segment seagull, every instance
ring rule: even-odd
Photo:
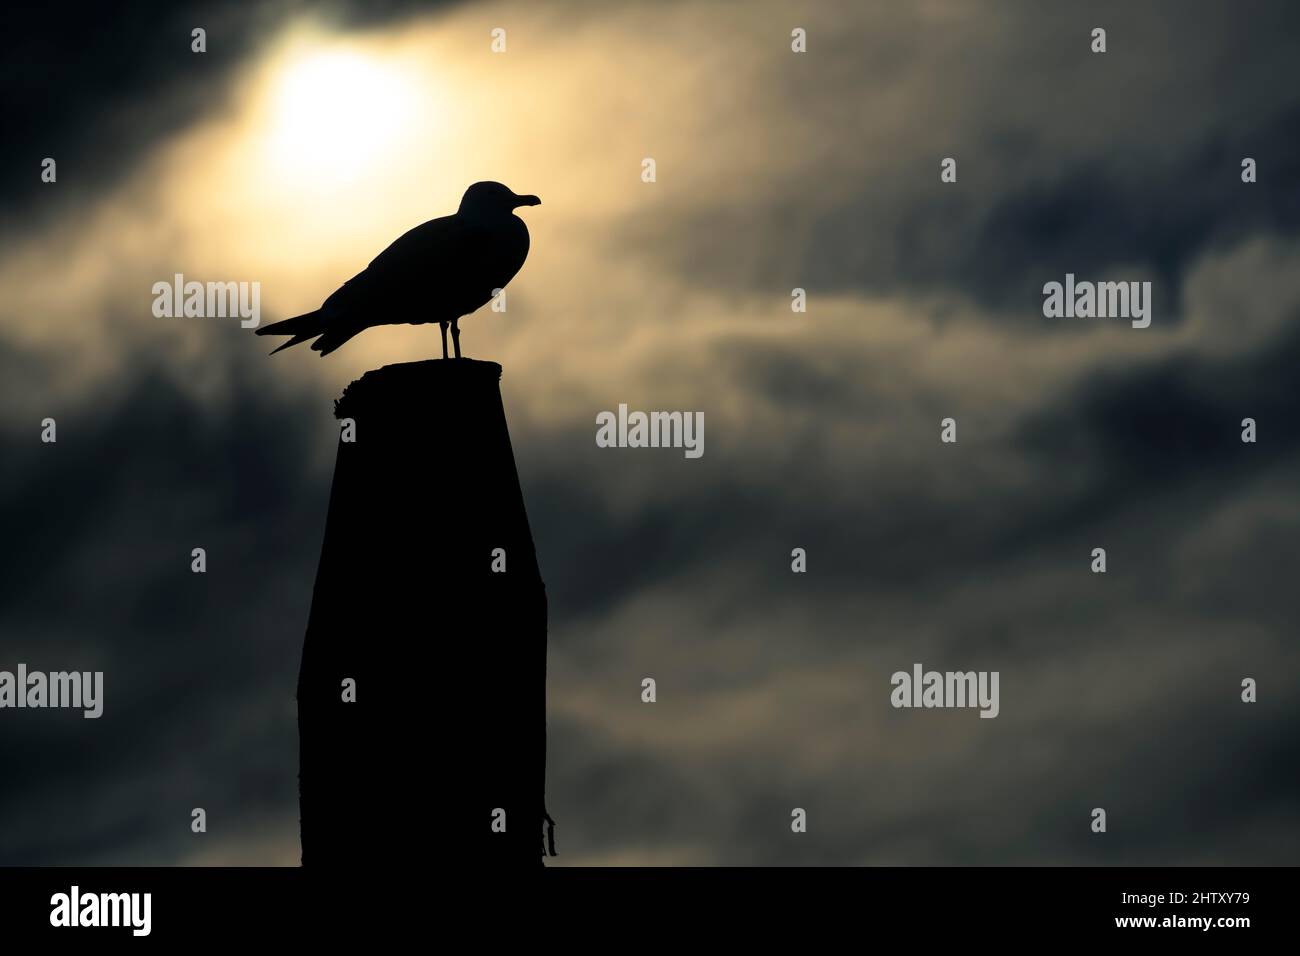
[[[443,358],[447,358],[447,332],[450,325],[456,359],[461,357],[458,320],[490,301],[518,272],[527,257],[530,243],[527,227],[512,211],[518,207],[540,205],[536,195],[518,195],[500,182],[485,181],[472,184],[464,194],[456,214],[427,221],[398,238],[363,270],[330,295],[319,309],[258,328],[256,333],[292,336],[270,354],[315,338],[311,348],[325,357],[364,329],[383,324],[424,324],[437,321],[441,326]]]

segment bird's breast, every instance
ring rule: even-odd
[[[474,270],[479,281],[487,287],[486,291],[489,296],[494,289],[504,287],[522,267],[529,251],[529,236],[526,225],[512,215],[507,217],[509,221],[486,231],[478,240],[479,251],[475,258],[479,268]]]

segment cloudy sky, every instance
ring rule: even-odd
[[[1065,4],[1025,2],[301,4],[97,4],[69,23],[42,10],[6,12],[2,83],[7,147],[0,159],[0,668],[104,670],[106,712],[0,711],[0,864],[295,864],[298,858],[295,684],[337,442],[331,399],[364,370],[439,354],[436,326],[372,329],[326,360],[302,349],[276,356],[236,320],[155,318],[151,285],[172,276],[260,282],[264,323],[309,310],[408,227],[453,211],[466,184],[491,178],[543,199],[526,217],[534,244],[503,314],[463,322],[465,353],[496,362],[550,605],[548,806],[559,823],[559,864],[1282,864],[1300,859],[1300,657],[1295,644],[1300,414],[1293,369],[1300,360],[1300,94],[1293,80],[1300,8],[1288,0]],[[1000,671],[1000,715],[890,708],[890,675],[917,662],[934,669]],[[595,415],[618,407],[703,411],[706,453],[596,448]],[[1152,282],[1152,324],[1042,317],[1043,283],[1078,278]],[[189,832],[193,806],[208,809],[209,833]],[[207,575],[189,573],[194,546],[208,549]],[[1090,833],[1091,808],[1107,809],[1108,833]],[[1108,573],[1090,573],[1092,548],[1107,549]],[[190,52],[191,28],[206,28],[208,53]],[[1259,442],[1240,442],[1242,418],[1257,419]],[[1242,678],[1258,680],[1258,703],[1240,701]],[[642,678],[657,679],[658,703],[641,703]],[[942,158],[957,159],[957,183],[939,181]],[[794,547],[807,549],[808,573],[790,573]],[[957,420],[957,444],[939,442],[943,418]],[[807,809],[808,833],[791,833],[793,807]],[[39,441],[44,417],[57,419],[57,444]],[[1258,183],[1241,182],[1242,158],[1258,161]],[[57,183],[40,182],[43,158],[57,159]],[[793,28],[807,29],[807,53],[790,51]],[[793,288],[807,289],[808,312],[791,312]],[[1090,30],[1101,26],[1109,50],[1092,54]]]

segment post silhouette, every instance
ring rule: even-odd
[[[334,411],[341,424],[355,423],[351,442],[342,430],[298,684],[302,863],[313,866],[448,860],[462,866],[538,866],[543,848],[545,753],[546,601],[499,392],[500,365],[462,358],[398,364],[368,372],[346,388]],[[355,681],[355,702],[344,701],[347,680]]]

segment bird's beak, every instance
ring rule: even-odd
[[[525,206],[533,206],[540,205],[541,201],[536,195],[516,195],[514,207]]]

